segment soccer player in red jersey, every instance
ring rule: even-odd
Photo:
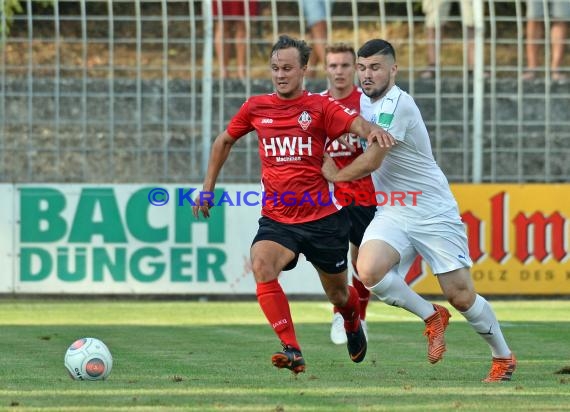
[[[351,226],[349,235],[350,243],[351,262],[353,267],[352,284],[359,294],[360,314],[361,324],[367,339],[366,311],[371,293],[359,280],[356,268],[358,249],[361,243],[364,232],[374,216],[376,209],[376,203],[373,196],[361,197],[360,194],[373,194],[375,190],[370,175],[348,182],[341,182],[335,183],[335,197],[346,206]],[[354,82],[356,70],[356,54],[353,47],[343,43],[327,46],[325,53],[326,72],[329,88],[320,95],[334,97],[339,103],[358,112],[360,108],[361,89],[355,86]],[[344,140],[351,148],[346,147],[337,140],[330,143],[327,148],[327,154],[332,158],[339,169],[348,165],[358,156],[363,153],[364,139],[351,133],[344,135]],[[339,312],[334,312],[330,335],[331,341],[336,344],[343,344],[347,342],[343,318]]]
[[[245,102],[224,131],[214,140],[202,192],[213,192],[218,175],[234,143],[243,136],[253,131],[257,132],[264,198],[258,231],[252,243],[250,252],[258,302],[268,321],[283,345],[283,350],[272,355],[272,365],[298,373],[305,371],[305,362],[296,336],[287,298],[278,281],[280,271],[294,269],[300,253],[315,267],[327,297],[344,319],[347,338],[347,347],[352,362],[362,362],[368,345],[360,322],[358,294],[354,288],[347,285],[347,256],[350,225],[345,212],[331,196],[328,182],[321,173],[327,138],[336,138],[348,132],[377,141],[382,147],[394,145],[391,135],[378,126],[368,122],[354,111],[341,105],[333,99],[302,90],[311,49],[305,42],[282,34],[272,48],[270,65],[275,93],[251,97]],[[211,204],[198,196],[193,211],[195,216],[209,217]]]

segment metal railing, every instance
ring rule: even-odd
[[[248,96],[272,90],[268,67],[270,47],[281,32],[305,38],[307,29],[300,0],[257,0],[258,13],[245,13],[246,78],[220,78],[220,61],[214,53],[213,32],[215,24],[228,24],[239,17],[211,16],[211,0],[113,1],[109,0],[55,1],[47,8],[44,1],[21,0],[26,12],[15,15],[11,23],[1,14],[0,79],[0,182],[201,182],[210,143]],[[551,41],[548,35],[538,41],[542,46],[540,71],[533,81],[525,81],[526,0],[475,0],[474,7],[480,7],[481,21],[476,21],[475,47],[478,54],[473,73],[466,58],[468,30],[462,26],[460,13],[455,1],[448,21],[436,37],[439,64],[432,79],[422,79],[419,75],[426,67],[426,39],[420,2],[408,0],[337,0],[329,7],[327,42],[345,41],[357,47],[371,37],[383,37],[394,43],[398,56],[400,85],[417,100],[431,135],[435,156],[452,182],[543,182],[568,181],[570,174],[570,82],[555,81],[550,73]],[[260,179],[256,137],[250,136],[237,143],[220,179],[225,181],[254,182]],[[307,80],[306,88],[318,92],[326,87],[324,72]],[[566,55],[562,71],[570,77],[570,58]],[[547,13],[544,22],[547,33],[554,20]],[[232,57],[227,68],[234,75],[237,61]],[[223,40],[233,47],[239,41],[233,36]],[[552,2],[542,1],[546,10]]]

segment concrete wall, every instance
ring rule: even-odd
[[[135,182],[156,181],[179,182],[200,180],[201,138],[202,113],[200,83],[193,91],[190,82],[170,80],[166,91],[161,81],[144,81],[139,84],[130,80],[91,80],[84,84],[80,80],[66,79],[57,84],[51,79],[36,78],[30,84],[26,79],[7,79],[5,84],[0,141],[0,182]],[[485,107],[485,143],[484,169],[487,181],[567,181],[570,174],[570,129],[568,125],[570,109],[570,84],[552,84],[550,90],[550,101],[545,100],[545,85],[543,81],[534,81],[521,86],[515,80],[501,79],[492,84],[487,80]],[[468,181],[471,175],[472,124],[470,110],[465,111],[464,87],[462,79],[453,78],[442,81],[437,99],[435,80],[415,80],[414,95],[430,131],[437,159],[451,181]],[[220,102],[220,82],[214,82],[212,117],[214,138],[244,101],[245,87],[241,82],[228,80],[223,85],[224,101]],[[240,141],[225,167],[222,181],[258,182],[259,164],[255,144],[248,146]],[[251,85],[251,94],[271,92],[272,88],[270,81],[254,80]],[[306,87],[312,91],[322,91],[326,86],[325,81],[308,81]],[[410,86],[403,80],[400,85],[405,91]]]

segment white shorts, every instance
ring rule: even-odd
[[[410,267],[416,255],[414,251],[418,253],[430,266],[434,274],[446,273],[460,268],[473,266],[469,253],[468,242],[464,225],[456,209],[452,209],[444,214],[427,219],[423,218],[414,218],[393,214],[388,214],[383,211],[378,211],[364,234],[361,245],[370,240],[380,240],[384,241],[397,250],[400,255],[399,274]]]
[[[452,0],[422,0],[422,10],[425,15],[425,26],[428,28],[436,28],[438,21],[440,25],[445,24],[448,19]],[[468,27],[474,27],[473,8],[472,0],[460,0],[461,8],[462,24]]]

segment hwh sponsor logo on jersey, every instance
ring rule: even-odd
[[[299,136],[301,137],[293,136],[294,137],[286,136],[281,137],[264,138],[262,139],[265,155],[266,157],[285,156],[300,156],[305,155],[312,156],[312,143],[311,136],[305,137]]]

